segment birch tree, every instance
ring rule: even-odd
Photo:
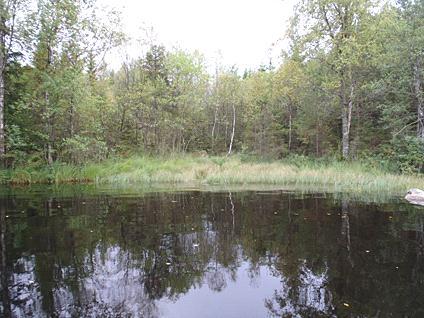
[[[5,108],[5,75],[8,59],[12,52],[18,48],[16,47],[17,41],[17,22],[20,22],[17,17],[18,11],[21,16],[24,16],[24,9],[28,2],[24,0],[0,0],[0,159],[2,160],[6,150],[5,122],[4,118]]]
[[[412,102],[416,111],[416,134],[418,138],[424,141],[424,0],[401,0],[400,3],[401,12],[404,23],[405,21],[403,36],[399,39],[405,46],[406,57],[409,65],[410,65],[411,74],[410,78],[412,97]]]
[[[327,87],[333,90],[338,97],[342,126],[341,137],[342,155],[345,160],[350,157],[350,146],[352,119],[355,102],[355,94],[358,87],[358,81],[357,68],[361,61],[362,55],[367,45],[361,41],[361,33],[367,20],[370,18],[371,2],[367,0],[305,0],[298,9],[303,18],[296,22],[306,24],[307,30],[302,39],[303,43],[303,54],[308,58],[319,59],[328,69],[333,78],[328,82]]]

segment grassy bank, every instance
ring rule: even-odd
[[[369,164],[337,161],[322,163],[311,161],[280,161],[262,162],[235,157],[228,158],[220,157],[212,157],[208,158],[188,156],[178,156],[165,158],[141,157],[136,156],[126,159],[114,159],[95,164],[89,164],[82,166],[74,166],[62,164],[56,164],[50,167],[34,168],[19,168],[12,170],[0,170],[0,179],[3,184],[66,183],[74,183],[90,182],[100,184],[161,184],[198,185],[248,185],[315,186],[334,191],[356,191],[360,192],[377,191],[403,192],[410,188],[417,187],[424,188],[424,176],[398,175],[384,171]]]

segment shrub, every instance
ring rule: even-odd
[[[420,138],[410,136],[406,136],[401,138],[395,138],[392,142],[391,147],[388,152],[389,156],[391,160],[397,163],[399,170],[405,173],[420,173],[424,172],[424,141]]]
[[[98,162],[105,159],[107,155],[107,147],[105,142],[92,138],[78,135],[71,138],[67,138],[63,140],[62,147],[62,155],[61,157],[65,162],[75,164],[82,164],[87,162],[92,161]]]

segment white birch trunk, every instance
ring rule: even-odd
[[[421,76],[421,71],[422,73],[421,66],[422,68],[421,62],[418,57],[414,67],[414,93],[417,105],[417,137],[423,139],[424,139],[424,96],[423,89],[424,89]]]
[[[230,143],[227,155],[228,156],[230,155],[232,150],[234,138],[235,132],[236,116],[236,112],[234,104],[232,104],[233,114],[233,120],[232,131]]]
[[[217,105],[214,114],[214,120],[212,129],[211,134],[211,141],[212,151],[214,151],[215,137],[215,132],[217,121],[218,110],[218,106]]]
[[[289,133],[288,148],[289,152],[291,150],[292,136],[292,107],[290,102],[289,104]]]
[[[351,83],[350,90],[350,94],[347,100],[344,96],[342,103],[342,151],[343,159],[348,159],[350,154],[350,131],[352,114],[353,104],[354,85],[355,84]],[[342,92],[343,96],[346,93]]]
[[[4,0],[0,0],[0,160],[3,161],[2,159],[5,153],[5,134],[4,111],[4,103],[5,81],[4,77],[6,62],[7,55],[6,42],[6,6]]]

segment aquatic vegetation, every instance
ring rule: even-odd
[[[296,163],[289,160],[271,161],[264,162],[253,159],[248,159],[237,156],[227,158],[223,157],[200,157],[175,155],[167,157],[135,156],[123,159],[116,158],[97,163],[92,163],[81,166],[76,166],[65,164],[58,164],[39,169],[19,168],[12,170],[3,170],[0,179],[2,183],[23,184],[46,183],[58,184],[63,183],[77,183],[116,184],[120,185],[137,184],[151,185],[156,184],[201,185],[217,185],[221,186],[236,185],[266,185],[324,187],[332,191],[366,192],[377,191],[404,192],[413,187],[422,188],[424,184],[424,177],[419,175],[394,174],[383,169],[366,163],[337,161],[321,162],[307,161]]]

